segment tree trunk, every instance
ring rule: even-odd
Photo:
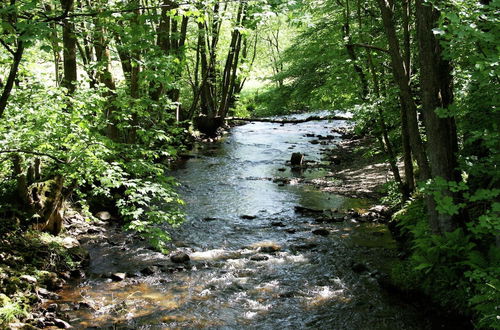
[[[388,131],[386,126],[383,112],[379,105],[378,107],[377,105],[379,118],[378,122],[382,133],[383,140],[381,140],[381,145],[382,149],[386,152],[392,172],[393,172],[394,178],[399,188],[401,194],[403,198],[403,200],[407,200],[409,198],[409,194],[407,186],[403,184],[397,164],[397,158],[388,135]],[[375,94],[377,98],[380,98],[380,86],[377,74],[375,70],[370,50],[368,50],[368,61],[369,69],[371,73],[373,80]]]
[[[13,61],[10,68],[9,74],[5,83],[2,94],[0,97],[0,118],[2,117],[5,110],[11,93],[15,82],[24,51],[24,44],[22,40],[18,40],[17,48],[13,55]]]
[[[62,84],[63,87],[67,88],[69,95],[73,94],[76,89],[77,75],[77,63],[76,58],[77,42],[76,37],[74,33],[74,25],[67,17],[63,21],[63,59],[64,76]],[[74,0],[60,0],[63,11],[67,14],[73,11],[74,4]]]
[[[361,90],[361,99],[365,101],[368,96],[369,92],[368,85],[368,81],[364,72],[362,68],[358,63],[358,61],[354,47],[352,43],[352,39],[350,31],[350,11],[349,0],[346,0],[345,21],[343,28],[344,38],[347,39],[347,44],[345,45],[348,55],[352,62],[354,67],[355,72],[356,72],[360,79],[362,89]]]
[[[409,109],[403,108],[405,109],[401,109],[402,139],[402,146],[404,158],[405,180],[405,185],[409,195],[415,190],[414,172],[411,147],[408,121]],[[402,5],[403,42],[403,51],[405,67],[406,72],[411,81],[412,72],[411,67],[411,45],[410,24],[411,4],[411,0],[403,0]],[[401,107],[406,107],[405,103],[401,101]]]
[[[232,30],[230,47],[228,53],[222,78],[222,91],[221,100],[218,112],[218,115],[223,118],[226,116],[234,88],[235,78],[239,59],[239,55],[241,48],[241,34],[239,31],[239,26],[243,20],[245,4],[240,4],[238,8],[236,27]]]
[[[393,18],[393,5],[389,4],[386,0],[378,0],[379,5],[387,38],[389,45],[389,52],[391,56],[391,64],[394,78],[399,88],[400,94],[402,101],[402,111],[406,110],[406,117],[408,125],[408,133],[411,147],[420,169],[420,179],[425,180],[430,178],[430,171],[429,164],[420,134],[417,117],[417,110],[410,86],[410,78],[405,68],[404,61],[401,52]]]
[[[451,67],[450,62],[442,58],[442,49],[433,32],[437,24],[440,14],[432,5],[421,0],[416,0],[417,35],[419,42],[419,55],[422,102],[428,142],[427,147],[432,178],[442,178],[448,181],[455,181],[459,180],[456,155],[458,148],[455,120],[453,116],[441,117],[435,112],[439,109],[447,109],[453,101]],[[457,221],[451,215],[439,213],[434,210],[430,209],[431,222],[438,226],[439,233],[453,231],[457,226]],[[453,198],[453,193],[445,188],[441,188],[440,193],[444,196]]]

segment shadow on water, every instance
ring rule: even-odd
[[[123,245],[97,243],[91,246],[91,277],[64,289],[61,303],[76,328],[233,328],[275,329],[280,328],[377,329],[430,329],[431,325],[417,308],[387,295],[376,283],[376,269],[387,269],[395,259],[394,243],[385,226],[344,221],[329,223],[318,222],[313,216],[296,212],[296,206],[317,210],[335,210],[341,214],[349,209],[365,209],[371,201],[349,198],[322,192],[293,180],[306,177],[313,178],[328,174],[326,169],[319,167],[299,173],[293,172],[286,164],[292,152],[304,153],[308,161],[320,163],[322,150],[335,147],[335,138],[326,145],[311,143],[315,135],[330,135],[333,127],[346,124],[342,122],[307,122],[302,124],[281,126],[277,124],[261,123],[249,124],[233,128],[230,134],[220,142],[199,146],[190,159],[182,163],[171,173],[180,182],[180,192],[186,203],[187,220],[181,227],[171,231],[174,240],[172,248],[187,252],[192,259],[188,266],[173,265],[168,258],[148,249],[145,244],[131,240]],[[120,271],[128,273],[125,280],[114,282],[102,274]],[[291,179],[285,184],[277,184],[276,178]],[[142,256],[133,260],[132,255]]]

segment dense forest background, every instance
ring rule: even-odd
[[[417,289],[429,295],[440,306],[474,316],[476,327],[499,327],[500,277],[500,182],[499,85],[498,0],[316,0],[208,1],[138,0],[117,1],[63,0],[1,1],[0,54],[0,212],[2,236],[30,228],[57,234],[61,231],[65,210],[73,207],[89,217],[104,206],[123,218],[126,228],[145,234],[160,251],[169,235],[158,225],[183,221],[173,179],[163,175],[171,162],[192,144],[193,137],[202,133],[213,136],[228,117],[265,116],[320,109],[349,110],[354,116],[356,132],[374,137],[390,164],[395,179],[384,201],[400,211],[394,215],[394,229],[408,256],[393,273],[394,281],[409,290]]]

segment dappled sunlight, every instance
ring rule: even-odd
[[[351,302],[352,298],[348,293],[348,289],[346,285],[343,281],[338,278],[333,279],[334,286],[319,286],[313,287],[306,291],[305,302],[309,308],[321,305],[332,301],[346,304]]]

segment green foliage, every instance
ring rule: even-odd
[[[436,203],[436,209],[439,213],[443,214],[452,215],[458,215],[461,209],[462,209],[467,205],[464,203],[460,203],[456,201],[450,193],[456,194],[464,191],[468,189],[468,188],[465,182],[458,182],[447,181],[440,177],[438,177],[433,180],[427,183],[427,186],[425,188],[425,192],[433,197]]]
[[[402,198],[398,184],[394,181],[390,181],[383,185],[384,195],[381,199],[381,202],[385,205],[392,207],[400,206],[402,202]]]
[[[179,222],[182,217],[177,208],[180,202],[173,190],[174,183],[171,178],[161,179],[166,167],[159,162],[162,159],[174,159],[182,142],[175,137],[185,133],[185,128],[164,125],[156,128],[138,130],[140,144],[131,145],[114,142],[102,134],[107,124],[103,116],[96,116],[96,109],[104,108],[104,99],[90,90],[81,87],[71,98],[65,95],[63,90],[47,87],[33,83],[29,89],[19,89],[11,100],[15,107],[9,107],[5,119],[0,126],[0,140],[4,151],[18,151],[23,156],[25,169],[38,155],[42,160],[43,174],[47,179],[58,175],[65,177],[66,189],[76,189],[77,195],[84,199],[88,196],[101,196],[116,200],[116,206],[127,221],[141,221],[141,226],[134,224],[128,227],[143,234],[158,242],[169,237],[147,226],[157,226],[162,222],[174,224]],[[12,170],[10,162],[2,162],[1,172],[7,174]],[[125,196],[116,198],[111,192],[122,187],[126,190]],[[94,187],[90,191],[86,191],[88,186]],[[71,102],[71,111],[66,107]],[[159,249],[162,243],[156,243]]]
[[[411,254],[410,258],[395,266],[391,275],[395,283],[406,291],[417,290],[422,291],[443,307],[451,307],[461,312],[475,311],[478,315],[478,327],[498,327],[498,304],[500,296],[498,279],[500,278],[500,252],[496,246],[487,243],[491,232],[477,231],[473,228],[483,226],[482,221],[469,223],[467,232],[460,228],[443,235],[435,235],[430,232],[422,197],[418,198],[407,203],[403,209],[394,214],[393,219],[396,223]]]
[[[163,184],[141,180],[129,180],[122,183],[126,189],[123,197],[116,202],[121,214],[128,222],[126,228],[137,232],[143,234],[150,239],[151,244],[160,251],[167,252],[164,245],[170,238],[164,227],[157,227],[167,223],[171,225],[176,225],[182,222],[184,216],[176,207],[183,203],[172,189],[170,184],[164,182]],[[167,209],[171,211],[164,211]]]
[[[3,294],[0,294],[0,326],[6,326],[10,323],[27,316],[27,312],[25,308],[17,302],[13,302],[10,298]]]

